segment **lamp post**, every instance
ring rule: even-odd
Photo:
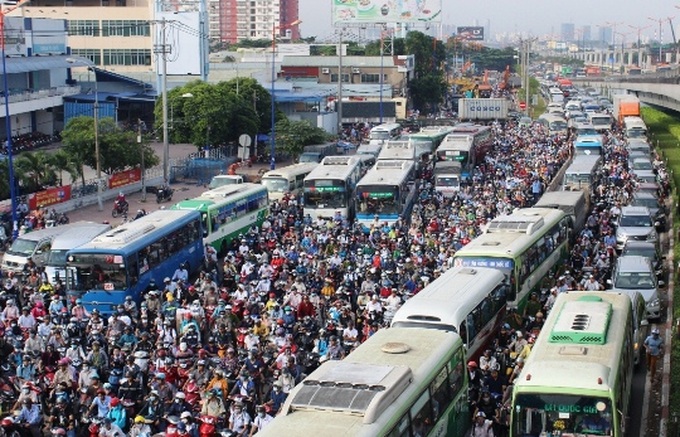
[[[275,92],[276,70],[276,30],[277,28],[275,20],[272,24],[272,59],[271,82],[271,118],[270,159],[270,169],[274,170],[276,166],[275,153],[276,146],[275,143]],[[286,25],[280,25],[278,30],[288,29],[298,25],[303,22],[300,20],[296,20]]]
[[[94,93],[95,95],[93,111],[94,131],[95,150],[97,185],[97,199],[98,211],[103,211],[101,174],[101,162],[99,138],[99,119],[98,83],[94,64],[81,59],[67,58],[67,62],[73,64],[80,64],[94,73]]]
[[[9,102],[9,87],[6,61],[5,42],[5,34],[4,19],[6,14],[19,7],[28,0],[17,1],[0,0],[0,41],[2,61],[4,106],[5,112],[5,124],[7,140],[6,143],[6,149],[8,157],[9,177],[11,208],[12,230],[12,239],[17,239],[19,230],[17,211],[17,197],[16,186],[13,163],[13,157],[11,127],[11,118]],[[7,8],[4,6],[12,6]]]

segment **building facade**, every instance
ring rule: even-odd
[[[225,43],[236,43],[244,40],[267,39],[271,40],[274,32],[279,39],[296,40],[300,38],[299,28],[295,24],[299,18],[299,5],[298,0],[211,0],[209,13],[211,26],[211,40],[218,40]],[[212,24],[219,22],[219,34]]]

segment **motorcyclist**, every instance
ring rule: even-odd
[[[121,191],[116,198],[115,202],[115,206],[116,204],[118,210],[123,210],[128,208],[129,206],[124,193]]]

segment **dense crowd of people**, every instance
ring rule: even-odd
[[[376,221],[368,232],[341,219],[324,221],[305,216],[299,199],[291,195],[271,205],[270,215],[259,229],[254,227],[233,241],[226,255],[206,246],[205,265],[196,279],[182,266],[162,283],[151,283],[141,303],[128,299],[111,315],[86,310],[78,299],[68,299],[61,283],[52,284],[41,269],[30,263],[23,274],[3,276],[0,347],[0,399],[4,411],[19,411],[12,426],[27,435],[91,435],[93,423],[101,436],[145,436],[170,430],[178,435],[198,436],[201,416],[216,429],[227,428],[239,436],[253,435],[276,416],[291,389],[324,360],[340,360],[378,329],[384,329],[399,306],[451,266],[454,252],[481,233],[486,223],[497,215],[532,205],[570,158],[571,146],[565,135],[547,135],[539,125],[523,127],[511,123],[492,126],[495,134],[492,150],[472,175],[473,183],[464,186],[452,197],[446,198],[425,182],[410,221],[400,219],[392,225]],[[614,208],[596,208],[578,238],[570,262],[572,267],[546,283],[544,296],[533,295],[524,314],[511,313],[492,350],[470,365],[472,415],[494,421],[499,436],[507,424],[508,386],[517,375],[553,299],[558,291],[584,287],[583,272],[589,272],[601,287],[614,255],[606,243]],[[594,201],[625,201],[636,184],[628,171],[621,137],[609,136],[601,181]]]

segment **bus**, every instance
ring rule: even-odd
[[[130,295],[137,303],[142,299],[142,295],[152,280],[160,286],[166,277],[172,277],[176,269],[183,263],[191,275],[200,268],[204,259],[202,213],[195,211],[169,210],[159,210],[132,222],[126,223],[98,236],[88,243],[67,252],[67,281],[72,287],[68,294],[79,296],[85,308],[91,311],[96,308],[104,314],[111,314]]]
[[[72,249],[77,248],[89,242],[99,235],[110,230],[111,226],[108,224],[103,224],[92,222],[79,222],[79,226],[70,228],[64,232],[56,236],[52,241],[51,249],[45,258],[44,267],[45,273],[50,283],[55,284],[59,281],[66,282],[67,274],[66,276],[67,255],[68,251]],[[69,284],[63,284],[69,289]]]
[[[401,124],[397,123],[385,123],[371,128],[369,140],[380,140],[385,141],[389,140],[396,139],[401,135],[402,129]]]
[[[408,141],[400,140],[390,140],[383,146],[377,158],[377,161],[386,160],[406,160],[416,162],[416,155],[415,144]]]
[[[547,130],[549,134],[564,134],[568,133],[568,124],[566,120],[561,116],[548,113],[540,115],[537,121]]]
[[[408,135],[408,140],[416,145],[416,156],[420,159],[424,159],[422,157],[431,155],[439,146],[446,136],[453,131],[453,127],[449,126],[427,126],[422,128],[419,132]]]
[[[634,348],[633,341],[634,323],[631,301],[628,295],[622,293],[570,291],[559,294],[551,311],[514,386],[511,406],[511,437],[536,437],[548,435],[601,436],[623,437],[626,433],[626,417],[629,409],[633,376]]]
[[[462,168],[462,174],[464,178],[469,179],[475,167],[483,161],[493,144],[493,133],[490,127],[467,124],[464,124],[453,128],[452,132],[447,135],[436,150],[437,161],[457,161],[461,162]]]
[[[562,183],[562,191],[584,191],[589,199],[599,180],[599,171],[602,159],[601,155],[576,155],[567,169],[566,169]]]
[[[305,178],[312,170],[318,166],[318,163],[299,163],[269,171],[263,174],[260,183],[267,188],[270,201],[280,201],[288,193],[295,195],[302,191],[304,185],[303,183]]]
[[[235,185],[228,185],[204,192],[199,197],[178,202],[171,208],[175,210],[193,210],[200,211],[203,222],[203,228],[206,233],[204,243],[210,245],[221,254],[226,252],[232,240],[249,231],[252,226],[261,226],[269,212],[268,192],[266,187],[260,184],[246,183]]]
[[[586,135],[582,136],[580,135],[575,138],[574,143],[574,153],[577,155],[602,155],[603,146],[602,139],[602,135]]]
[[[381,160],[358,182],[356,189],[356,196],[358,204],[357,221],[367,229],[378,219],[382,223],[392,224],[401,217],[408,220],[418,192],[415,175],[415,165],[412,161],[398,160]]]
[[[428,285],[416,295],[405,302],[393,316],[391,327],[422,327],[452,331],[460,335],[467,348],[467,360],[476,360],[494,339],[504,318],[509,289],[508,277],[500,271],[489,268],[470,268],[459,267],[449,269],[433,282]]]
[[[470,415],[467,397],[468,385],[464,345],[459,335],[445,330],[395,327],[379,330],[342,360],[328,360],[291,390],[280,412],[272,422],[257,433],[260,437],[301,435],[382,437],[389,436],[464,436],[470,427]]]
[[[647,131],[647,127],[644,121],[641,117],[634,116],[624,117],[624,131],[627,138],[646,138]]]
[[[462,167],[460,162],[454,161],[441,161],[436,164],[433,172],[434,186],[435,190],[441,192],[444,197],[452,197],[460,190],[462,175]]]
[[[454,266],[474,267],[490,267],[498,269],[510,278],[511,289],[509,294],[508,305],[522,312],[531,293],[536,292],[540,294],[542,283],[547,276],[559,268],[569,255],[569,242],[571,231],[571,219],[564,212],[555,209],[537,208],[516,209],[512,214],[495,217],[489,224],[485,232],[457,251],[454,258]]]
[[[613,122],[613,118],[610,114],[597,112],[598,113],[590,113],[589,116],[590,122],[598,132],[603,132],[610,131],[612,127]]]
[[[305,215],[309,215],[314,219],[321,218],[332,219],[339,210],[343,218],[350,221],[355,217],[355,201],[354,192],[356,185],[361,178],[363,167],[361,159],[355,155],[351,156],[330,156],[323,159],[321,163],[305,178],[303,192],[303,210]]]

